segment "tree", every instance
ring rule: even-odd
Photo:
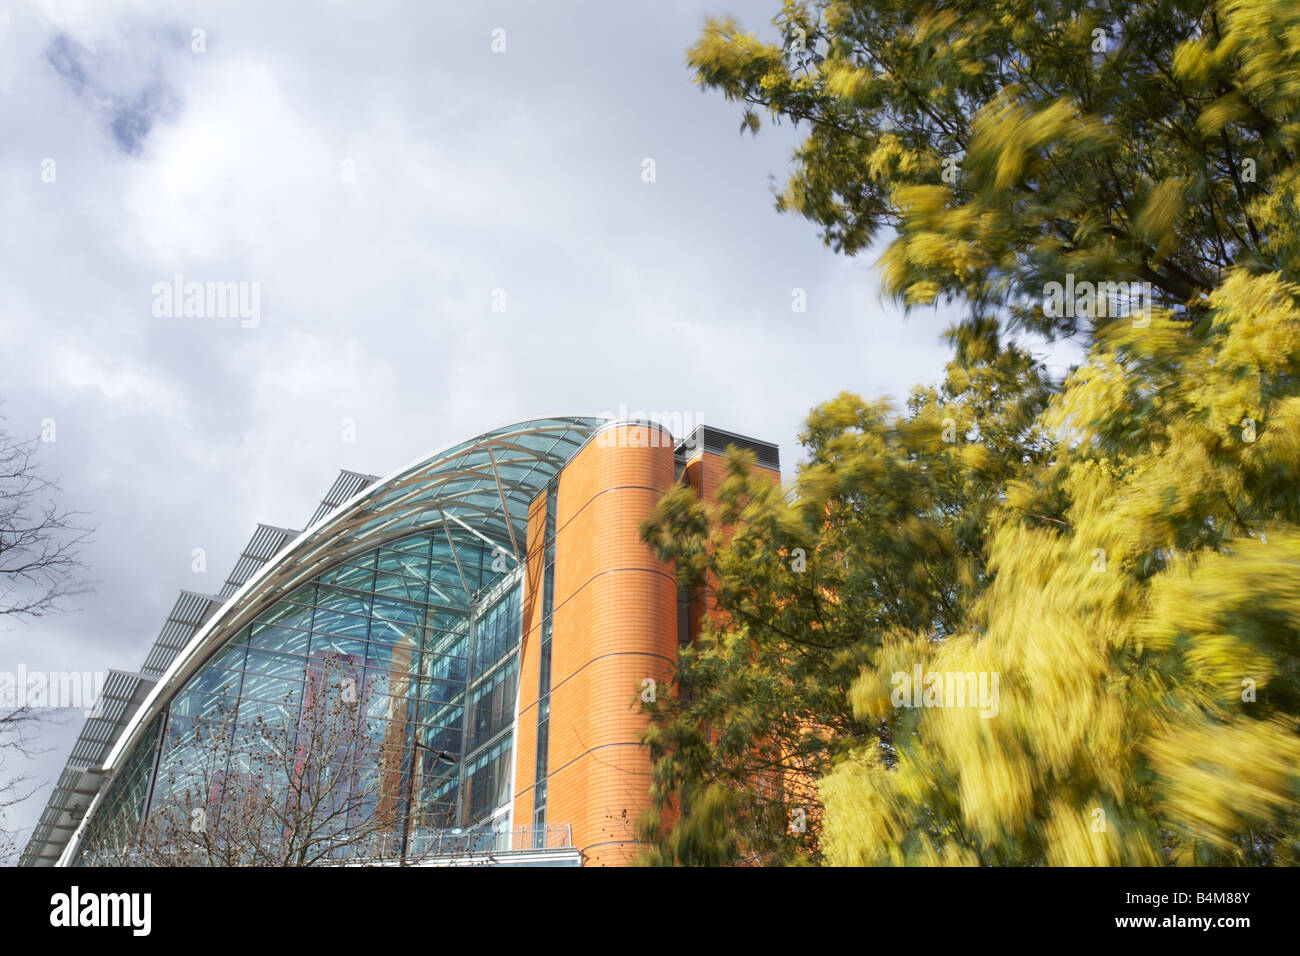
[[[808,457],[789,500],[767,480],[751,474],[745,454],[734,454],[714,505],[700,501],[691,488],[680,486],[664,497],[643,527],[643,535],[665,560],[674,561],[683,588],[712,587],[718,609],[696,646],[682,649],[671,692],[649,708],[656,718],[647,739],[656,763],[654,790],[658,812],[648,820],[648,836],[659,847],[648,862],[753,863],[818,862],[822,815],[818,782],[840,755],[870,739],[888,748],[895,729],[885,720],[855,716],[848,689],[889,636],[898,629],[926,629],[937,640],[959,631],[987,578],[984,554],[986,519],[1011,480],[1046,460],[1052,446],[1035,420],[1049,396],[1041,366],[1019,348],[997,349],[995,328],[988,324],[978,334],[969,328],[953,331],[958,352],[940,389],[915,389],[904,415],[847,393],[815,410],[802,437]],[[724,849],[708,833],[727,841]]]
[[[672,831],[660,825],[654,862],[826,860],[838,864],[1295,864],[1300,843],[1300,247],[1295,216],[1300,197],[1300,10],[1283,2],[902,4],[874,1],[784,5],[784,47],[765,45],[727,21],[711,21],[690,56],[701,83],[809,128],[780,205],[820,222],[827,242],[852,255],[886,225],[898,232],[885,253],[886,287],[912,305],[948,297],[969,307],[940,398],[984,385],[992,406],[946,455],[925,404],[889,429],[858,400],[841,398],[813,412],[803,438],[810,455],[788,509],[745,487],[739,460],[715,510],[671,492],[644,533],[688,578],[714,572],[722,611],[702,645],[683,656],[679,693],[654,716],[658,802],[684,814]],[[808,765],[776,765],[776,780],[816,787],[815,834],[797,842],[751,827],[762,767],[729,741],[745,734],[768,760],[815,736]],[[1066,318],[1044,310],[1044,286],[1068,272],[1092,282],[1138,280],[1154,286],[1150,316],[1124,322],[1093,307]],[[1087,331],[1087,360],[1053,387],[997,333],[1001,323],[1051,334]],[[947,695],[969,675],[994,691],[986,708]],[[798,540],[813,574],[802,589],[781,568]]]
[[[87,586],[79,577],[84,568],[80,549],[89,542],[92,530],[79,524],[80,514],[59,508],[50,497],[59,490],[57,484],[41,475],[37,460],[38,440],[16,440],[0,427],[0,619],[32,619],[65,608],[67,599],[85,593]]]
[[[822,226],[824,242],[850,255],[865,249],[886,228],[896,232],[883,257],[885,288],[908,304],[963,301],[973,316],[999,316],[1048,335],[1089,329],[1106,317],[1044,314],[1044,285],[1074,273],[1081,281],[1150,282],[1156,304],[1201,314],[1211,293],[1235,265],[1266,272],[1286,266],[1285,251],[1259,222],[1259,206],[1270,201],[1270,184],[1295,164],[1300,135],[1293,120],[1298,92],[1292,75],[1300,13],[1289,0],[865,0],[787,0],[776,20],[783,44],[764,43],[729,19],[711,20],[687,57],[699,83],[745,105],[743,128],[758,132],[763,112],[807,130],[777,208],[800,213]]]
[[[36,458],[39,442],[18,440],[0,427],[0,620],[30,620],[62,609],[69,598],[85,592],[87,586],[79,577],[84,568],[80,549],[89,541],[90,529],[80,526],[78,513],[60,509],[49,497],[58,490],[57,485],[41,475]],[[31,759],[39,751],[31,741],[46,715],[15,700],[0,700],[0,783],[0,824],[6,811],[27,799],[37,787],[31,774],[21,771],[11,776],[5,765],[7,758]],[[11,859],[19,850],[16,833],[0,825],[0,861]]]
[[[0,705],[0,774],[4,775],[0,780],[0,824],[8,811],[30,797],[35,788],[33,774],[21,771],[11,776],[6,766],[8,759],[15,756],[23,760],[29,760],[38,752],[32,740],[32,736],[41,722],[41,715],[27,707],[6,708]],[[7,865],[17,858],[20,848],[18,834],[0,825],[0,865]]]
[[[925,862],[1097,865],[1136,864],[1295,864],[1300,842],[1300,503],[1297,499],[1300,348],[1300,286],[1238,273],[1211,296],[1209,318],[1192,330],[1166,316],[1147,329],[1121,329],[1106,335],[1044,416],[1070,438],[1068,450],[1030,481],[1013,483],[989,526],[989,567],[995,572],[964,632],[939,643],[901,632],[881,650],[850,691],[856,715],[904,721],[891,699],[891,676],[918,663],[925,672],[1000,674],[999,717],[947,707],[905,712],[914,723],[893,764],[880,748],[861,747],[822,781],[829,858],[838,863]]]
[[[102,829],[88,836],[87,857],[94,863],[176,866],[309,866],[361,862],[412,863],[434,858],[463,856],[477,848],[468,840],[429,838],[428,828],[447,824],[417,810],[407,820],[407,802],[446,775],[456,758],[411,743],[413,713],[373,715],[371,702],[388,700],[374,693],[362,667],[337,654],[313,660],[301,701],[288,699],[264,713],[245,719],[219,705],[201,721],[176,721],[161,762],[153,803],[141,828],[131,816],[101,811]],[[407,822],[417,835],[409,841],[402,838]]]

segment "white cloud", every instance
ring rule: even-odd
[[[57,389],[92,389],[113,411],[171,418],[183,417],[186,413],[187,398],[177,384],[147,368],[133,366],[127,359],[91,353],[72,341],[65,340],[38,352],[50,386]]]

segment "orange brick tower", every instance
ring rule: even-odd
[[[533,501],[529,510],[513,812],[515,824],[568,823],[585,865],[628,864],[639,850],[637,821],[648,806],[652,764],[641,741],[648,723],[640,698],[667,685],[676,665],[678,647],[696,636],[699,612],[708,605],[678,592],[673,569],[641,541],[638,528],[673,482],[682,481],[711,498],[725,473],[725,449],[732,444],[755,451],[759,465],[779,481],[777,446],[701,425],[679,445],[658,425],[618,422],[601,429]]]

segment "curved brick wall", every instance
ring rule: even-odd
[[[561,472],[558,492],[548,775],[547,822],[572,824],[574,845],[584,851],[586,865],[626,864],[636,852],[636,822],[649,803],[650,760],[640,740],[648,723],[638,699],[647,677],[663,690],[675,666],[677,650],[676,589],[672,569],[639,540],[639,525],[674,480],[674,455],[670,439],[664,434],[620,425],[586,446]],[[533,816],[538,694],[538,655],[542,602],[542,568],[545,495],[535,499],[529,516],[527,577],[515,781],[515,823],[531,822]],[[647,435],[658,447],[631,447]]]

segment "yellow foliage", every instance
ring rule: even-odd
[[[1295,666],[1300,643],[1300,525],[1296,499],[1300,398],[1289,394],[1300,366],[1300,290],[1274,276],[1236,272],[1212,295],[1213,321],[1199,331],[1162,314],[1145,329],[1121,322],[1101,335],[1046,417],[1072,444],[1048,473],[1070,501],[1063,522],[1041,521],[1039,481],[1011,481],[989,548],[991,582],[979,601],[982,630],[936,643],[919,634],[893,636],[852,688],[859,719],[888,720],[895,729],[896,761],[868,752],[840,764],[822,782],[828,857],[844,863],[1042,862],[1061,865],[1143,865],[1292,859],[1300,792],[1300,689]],[[901,712],[888,697],[890,675],[919,663],[924,671],[999,674],[998,715],[948,705]],[[1258,418],[1257,440],[1244,436],[1239,422],[1247,413]],[[971,468],[983,467],[980,452],[962,451]]]

